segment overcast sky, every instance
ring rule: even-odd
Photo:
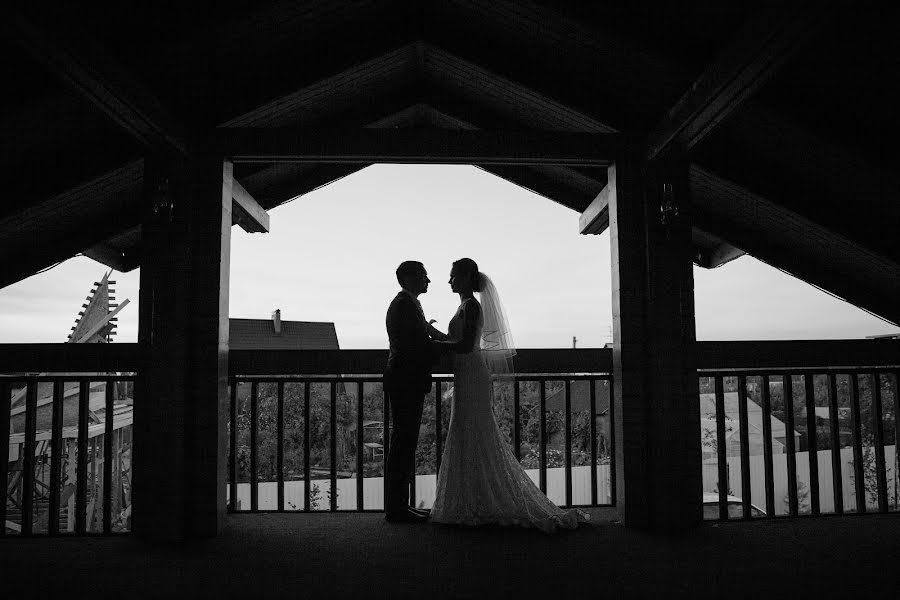
[[[383,314],[398,288],[393,271],[403,259],[423,261],[433,282],[421,300],[426,314],[444,330],[459,301],[446,284],[452,261],[467,255],[493,278],[506,306],[517,347],[567,348],[576,335],[579,347],[598,347],[611,339],[610,235],[579,236],[578,213],[470,166],[376,165],[270,211],[271,233],[251,235],[233,227],[230,310],[231,317],[268,318],[279,307],[285,320],[335,322],[341,348],[387,348]],[[848,304],[747,256],[714,270],[694,269],[698,339],[713,340],[858,338],[900,330]],[[94,281],[99,281],[107,267],[78,256],[46,272],[0,290],[0,342],[64,342]],[[132,301],[120,314],[117,342],[137,341],[138,271],[114,274],[117,299]]]

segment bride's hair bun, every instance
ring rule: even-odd
[[[484,287],[484,275],[479,270],[475,277],[473,285],[473,290],[480,293]]]
[[[466,274],[470,275],[472,278],[473,291],[477,292],[481,292],[483,288],[484,282],[482,274],[479,270],[477,263],[473,260],[469,258],[463,258],[454,262],[453,265]]]

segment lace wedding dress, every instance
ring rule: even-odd
[[[578,510],[564,510],[558,507],[537,487],[518,462],[499,430],[492,408],[492,381],[480,348],[468,353],[456,353],[454,365],[454,391],[449,429],[437,482],[436,499],[431,512],[431,520],[436,523],[474,525],[492,524],[531,527],[550,533],[562,528],[573,529],[591,517],[588,513]],[[459,338],[462,323],[460,308],[449,324],[449,338]],[[480,324],[477,339],[482,336]]]

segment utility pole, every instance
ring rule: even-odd
[[[572,338],[572,348],[575,349],[576,347],[577,339],[574,335]]]

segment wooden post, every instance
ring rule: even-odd
[[[702,478],[699,421],[698,385],[694,353],[695,334],[689,198],[686,164],[658,165],[632,159],[619,160],[609,170],[614,341],[616,500],[619,518],[625,525],[658,529],[681,529],[701,523]]]
[[[134,532],[147,539],[172,540],[217,535],[224,513],[225,455],[225,418],[227,406],[228,288],[231,215],[231,164],[205,156],[190,163],[155,161],[145,162],[143,239],[139,341],[145,354],[141,370],[137,373],[132,464],[133,498],[136,504],[133,514]]]

